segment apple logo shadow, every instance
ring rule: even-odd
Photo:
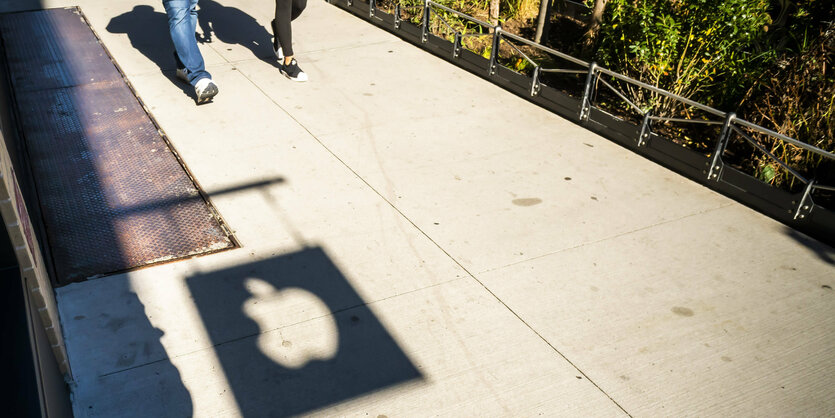
[[[316,247],[277,257],[190,276],[187,284],[241,412],[245,416],[289,416],[309,412],[395,385],[424,379],[422,375],[322,249]]]

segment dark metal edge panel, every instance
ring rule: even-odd
[[[576,123],[579,122],[580,100],[572,97],[566,94],[561,91],[546,85],[540,85],[540,90],[537,96],[531,99],[535,102],[559,115]]]
[[[704,155],[698,152],[677,144],[668,138],[652,133],[648,139],[646,149],[650,152],[656,152],[678,161],[691,169],[697,175],[702,173],[706,176],[709,163],[709,159]]]
[[[827,241],[823,240],[829,244],[835,246],[835,213],[816,204],[815,206],[809,215],[806,223],[800,226],[801,230],[807,227],[816,229],[811,232],[807,232],[808,235],[813,236],[818,235],[831,238]]]
[[[394,23],[394,16],[384,11],[376,9],[374,15],[371,19],[376,25],[393,27]]]
[[[634,151],[636,147],[639,131],[638,127],[622,119],[616,117],[606,112],[595,107],[591,107],[588,119],[584,126]]]
[[[454,49],[452,43],[442,38],[430,33],[428,36],[427,42],[423,44],[425,49],[439,56],[448,60],[448,61],[453,59],[453,53]]]
[[[419,46],[421,45],[421,28],[416,25],[406,21],[402,21],[400,24],[400,28],[392,32],[404,39],[413,43]]]
[[[496,64],[496,71],[493,77],[498,80],[504,82],[504,86],[505,88],[514,92],[521,96],[531,98],[530,93],[532,78],[526,76],[510,69],[500,64]]]
[[[358,0],[354,0],[352,4],[352,8],[354,12],[363,16],[367,19],[369,18],[370,7],[369,3]]]
[[[755,205],[763,211],[782,221],[793,222],[792,217],[796,203],[800,201],[801,195],[789,193],[771,186],[757,179],[730,166],[724,165],[716,185],[734,192],[740,199]],[[711,185],[712,181],[706,181],[706,185]]]
[[[469,50],[463,48],[460,50],[459,57],[454,62],[463,68],[474,73],[482,72],[482,77],[487,74],[489,65],[489,60]]]

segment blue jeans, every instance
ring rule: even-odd
[[[163,5],[167,14],[171,38],[175,46],[176,56],[179,60],[178,65],[182,64],[186,68],[189,84],[195,85],[201,78],[211,78],[210,74],[205,70],[203,58],[198,48],[195,33],[198,21],[196,8],[199,0],[163,0]]]

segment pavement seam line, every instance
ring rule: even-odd
[[[302,123],[276,101],[259,86],[245,74],[240,73],[263,94],[303,129],[323,148],[376,194],[407,222],[411,225],[471,278],[476,282],[538,337],[567,362],[621,410],[625,414],[631,418],[631,414],[586,374],[537,331],[515,311],[502,300],[446,250],[408,217],[396,206],[384,196],[363,177],[326,145]]]
[[[647,230],[674,222],[689,218],[724,209],[734,205],[734,201],[717,207],[690,214],[681,217],[660,222],[610,236],[587,242],[570,247],[564,248],[522,260],[514,262],[501,266],[488,269],[478,272],[478,274],[482,274],[504,269],[509,267],[558,254],[563,252],[581,248],[586,246],[593,245],[606,241],[619,238],[625,236],[638,232]]]
[[[457,281],[465,279],[467,277],[456,277],[456,278],[433,284],[382,298],[374,301],[361,303],[348,306],[333,311],[326,315],[322,315],[297,322],[262,331],[258,333],[250,334],[214,344],[210,346],[194,350],[171,357],[167,355],[163,358],[156,360],[99,375],[97,377],[106,377],[139,368],[170,360],[188,356],[197,353],[243,340],[264,334],[303,324],[323,318],[332,316],[361,307],[366,307],[395,298],[441,286]]]

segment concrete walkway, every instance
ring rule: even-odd
[[[43,7],[78,5],[242,244],[242,248],[59,288],[58,298],[73,374],[76,416],[277,416],[300,413],[327,416],[832,416],[835,412],[835,251],[518,98],[324,2],[313,0],[293,28],[298,58],[312,82],[291,83],[268,61],[271,2],[259,0],[201,0],[203,21],[210,21],[214,37],[200,47],[221,91],[213,104],[197,107],[174,76],[162,5],[156,1],[140,4],[125,0],[48,0]],[[2,10],[22,9],[33,2],[11,0]]]

